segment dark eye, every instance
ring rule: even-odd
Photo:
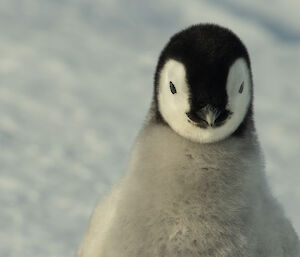
[[[243,81],[239,89],[239,90],[240,95],[243,91],[244,87],[244,83]]]
[[[175,87],[173,83],[170,81],[169,86],[170,84],[170,89],[172,93],[172,94],[176,94],[177,92]]]

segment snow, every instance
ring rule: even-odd
[[[12,257],[21,256],[70,256],[74,255],[85,230],[92,210],[105,191],[125,173],[130,149],[136,135],[143,122],[151,100],[153,74],[159,52],[173,33],[192,24],[202,22],[213,22],[229,27],[239,35],[248,47],[252,61],[255,86],[255,110],[258,133],[265,153],[268,178],[274,192],[290,217],[296,229],[300,234],[300,175],[298,162],[300,149],[300,118],[299,114],[300,100],[300,36],[299,1],[271,1],[205,0],[168,1],[108,0],[95,1],[65,0],[61,1],[49,0],[0,0],[0,156],[0,256]]]

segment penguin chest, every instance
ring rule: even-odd
[[[113,247],[123,252],[129,251],[127,256],[162,256],[166,257],[181,256],[189,257],[200,256],[223,256],[217,254],[218,251],[233,254],[233,249],[237,250],[235,246],[239,246],[240,250],[247,245],[246,234],[240,230],[239,226],[247,220],[247,213],[240,204],[238,188],[234,185],[225,183],[219,180],[222,170],[218,165],[196,155],[187,151],[179,161],[166,162],[166,158],[157,163],[157,167],[153,164],[151,170],[144,170],[149,175],[128,177],[128,180],[134,179],[138,181],[134,186],[126,188],[123,192],[123,197],[118,206],[118,216],[113,229],[111,235],[119,244]],[[161,170],[163,161],[165,170]]]

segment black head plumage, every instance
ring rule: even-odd
[[[157,107],[157,102],[159,74],[166,61],[170,59],[174,59],[184,64],[186,69],[186,78],[191,91],[190,103],[192,109],[198,109],[202,106],[209,104],[216,106],[221,109],[225,109],[227,103],[226,84],[228,72],[230,67],[237,58],[243,57],[246,61],[251,72],[249,55],[246,48],[240,39],[230,30],[213,24],[198,24],[190,27],[179,32],[172,36],[162,51],[156,68],[154,86],[154,104],[156,112],[156,117],[157,121],[163,121]],[[245,125],[244,121],[237,130],[237,135],[242,130]],[[253,112],[250,106],[248,117]]]

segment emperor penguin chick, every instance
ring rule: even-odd
[[[247,50],[238,37],[229,30],[212,24],[199,24],[186,29],[174,35],[164,48],[158,61],[155,75],[153,101],[146,121],[135,143],[127,174],[95,210],[88,229],[78,253],[78,257],[267,257],[300,257],[299,240],[291,224],[286,218],[282,209],[270,193],[265,177],[264,162],[255,131],[252,108],[253,102],[253,86],[250,62]]]

